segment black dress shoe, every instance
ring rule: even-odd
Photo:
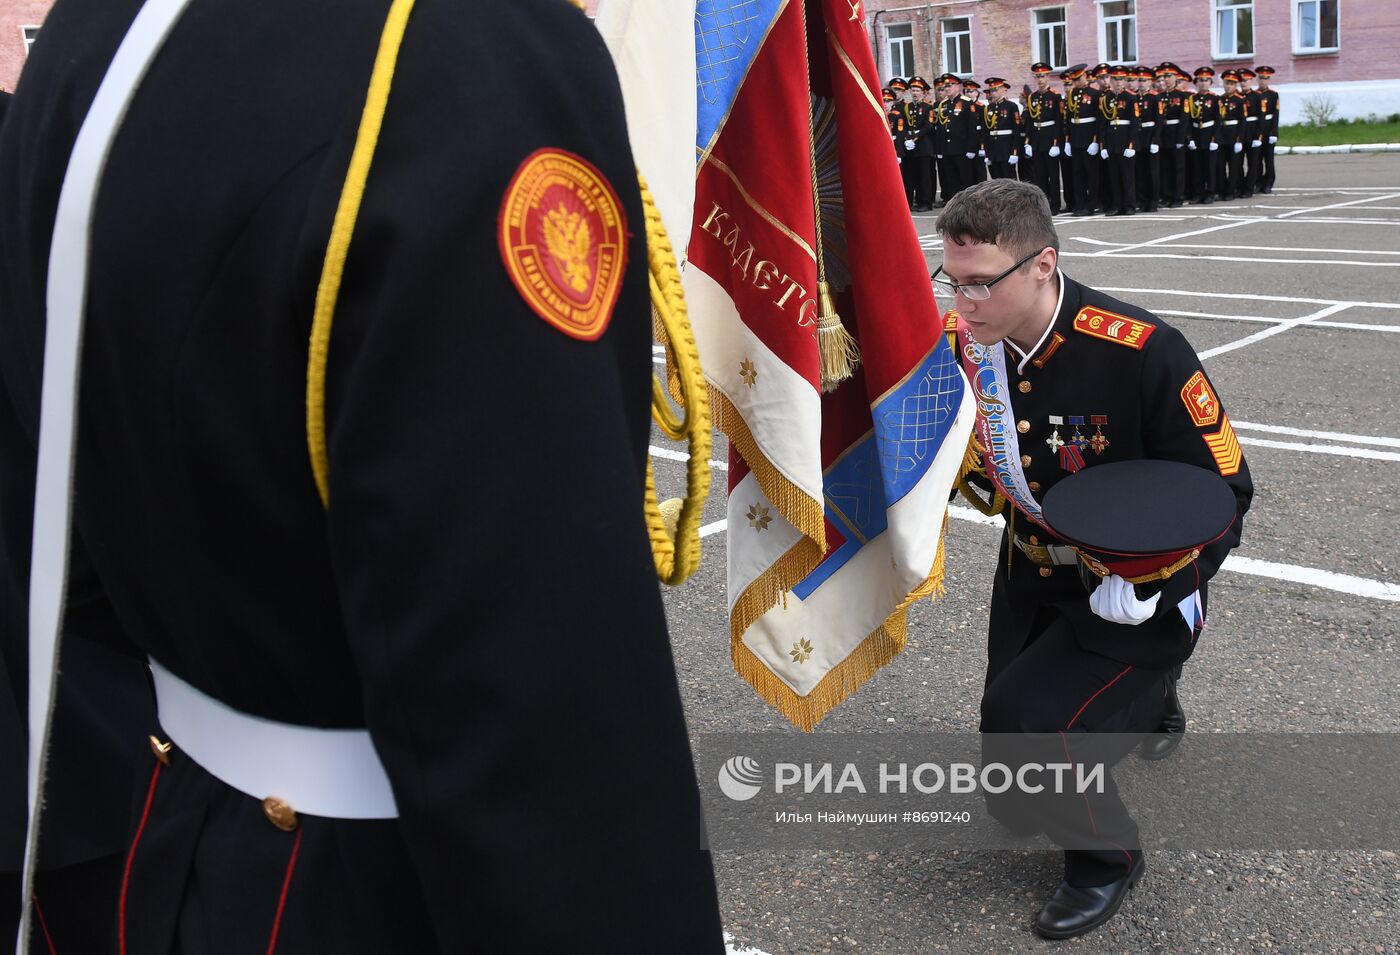
[[[1087,217],[1093,215],[1093,212],[1086,210],[1078,210],[1071,213],[1075,217]]]
[[[1145,867],[1144,857],[1139,852],[1129,872],[1118,880],[1103,886],[1089,887],[1077,887],[1063,881],[1035,919],[1034,928],[1037,934],[1046,939],[1065,939],[1084,934],[1104,924],[1116,914],[1126,897],[1142,877]]]
[[[1186,718],[1180,703],[1177,691],[1177,682],[1180,676],[1180,669],[1178,668],[1168,673],[1164,715],[1158,729],[1144,740],[1141,746],[1141,757],[1148,760],[1160,760],[1172,754],[1182,741],[1186,728]]]

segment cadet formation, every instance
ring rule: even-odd
[[[1040,61],[1030,67],[1034,85],[1025,85],[1018,103],[1006,78],[988,77],[984,84],[945,73],[931,85],[922,77],[892,78],[882,94],[911,212],[927,212],[941,207],[962,189],[989,178],[1009,178],[1032,182],[1045,193],[1053,214],[1118,216],[1271,193],[1275,180],[1275,150],[1278,134],[1278,93],[1270,88],[1273,67],[1229,69],[1219,74],[1208,65],[1189,73],[1169,61],[1156,66],[1077,65],[1058,73]],[[1051,85],[1057,75],[1064,89]],[[1224,91],[1213,88],[1218,78]]]

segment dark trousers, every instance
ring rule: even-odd
[[[936,198],[935,185],[934,158],[928,155],[906,155],[903,166],[912,168],[913,184],[913,206],[931,208]]]
[[[962,179],[962,188],[987,180],[986,165],[982,157],[974,154],[973,159],[968,159],[964,156],[959,157]]]
[[[1048,156],[1046,147],[1037,147],[1033,148],[1033,155],[1028,159],[1022,159],[1020,165],[1023,170],[1023,175],[1028,174],[1029,180],[1039,187],[1046,196],[1053,213],[1057,213],[1061,210],[1059,165],[1060,159]]]
[[[1105,161],[1108,175],[1109,193],[1106,202],[1112,212],[1127,213],[1132,209],[1136,200],[1135,173],[1135,158],[1123,157],[1121,149],[1113,149],[1111,156]]]
[[[1221,162],[1220,179],[1218,185],[1221,194],[1226,198],[1234,198],[1243,194],[1244,184],[1244,151],[1234,152],[1235,142],[1221,142],[1220,150]]]
[[[1268,142],[1267,135],[1260,149],[1260,179],[1259,184],[1261,191],[1268,192],[1272,190],[1276,179],[1275,158],[1275,145]]]
[[[1247,140],[1245,144],[1244,157],[1245,155],[1244,195],[1252,196],[1261,186],[1260,155],[1263,147],[1255,147],[1249,144],[1254,140]]]
[[[1102,885],[1122,877],[1140,850],[1137,825],[1120,797],[1110,769],[1134,748],[1141,735],[1157,727],[1162,713],[1166,671],[1126,664],[1081,648],[1068,621],[1050,606],[1041,607],[1027,642],[1020,648],[998,644],[998,598],[994,591],[989,643],[989,663],[981,710],[984,765],[995,762],[1015,768],[1028,762],[1105,766],[1103,792],[1056,792],[1022,793],[1014,786],[1001,794],[985,794],[990,814],[1022,835],[1040,831],[1065,848],[1065,879],[1076,886]]]
[[[1149,146],[1139,149],[1135,157],[1136,163],[1135,175],[1138,205],[1144,210],[1151,211],[1157,207],[1160,195],[1160,154],[1152,154]]]
[[[1073,166],[1072,175],[1075,194],[1074,211],[1092,211],[1097,207],[1098,197],[1099,167],[1102,161],[1097,155],[1089,155],[1086,147],[1074,147],[1072,159]]]
[[[1159,169],[1161,196],[1162,200],[1169,203],[1180,203],[1185,195],[1185,174],[1187,163],[1188,152],[1183,144],[1175,146],[1166,145],[1161,148]]]
[[[915,205],[916,179],[912,154],[906,151],[900,154],[901,161],[900,168],[901,178],[905,193],[907,206],[911,208]]]
[[[1078,208],[1076,187],[1074,179],[1074,160],[1062,152],[1061,156],[1055,161],[1059,163],[1060,180],[1064,198],[1063,208],[1073,211]]]
[[[963,187],[959,162],[962,157],[955,158],[947,155],[937,158],[937,175],[942,187],[942,199],[945,203],[955,196]]]
[[[117,952],[116,914],[123,861],[121,853],[86,862],[38,872],[35,885],[35,906],[29,949],[30,953],[81,953],[85,955],[104,955]],[[20,878],[18,873],[2,873],[0,877],[0,952],[13,952],[19,920]]]
[[[1014,166],[1007,160],[1002,161],[992,161],[987,168],[991,178],[996,179],[1015,179],[1019,162]]]
[[[1216,188],[1219,151],[1211,152],[1207,143],[1199,143],[1197,149],[1192,152],[1192,165],[1194,173],[1194,198],[1198,201],[1213,201]]]

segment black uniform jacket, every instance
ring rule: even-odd
[[[330,342],[326,396],[330,502],[323,510],[308,463],[306,417],[308,342],[317,283],[389,0],[193,0],[149,70],[113,145],[95,211],[80,403],[74,520],[116,627],[182,679],[246,714],[315,727],[367,727],[392,783],[400,818],[374,823],[304,817],[295,833],[274,828],[258,801],[218,783],[177,750],[150,792],[126,890],[127,952],[264,952],[277,924],[281,952],[577,951],[636,938],[655,951],[722,951],[712,868],[701,846],[698,793],[642,510],[652,365],[644,222],[616,76],[597,30],[566,0],[418,3],[409,22],[346,268]],[[0,285],[0,418],[35,450],[47,261],[56,202],[74,138],[139,0],[58,0],[29,62],[0,149],[0,231],[7,245]],[[628,256],[612,321],[596,342],[570,338],[530,309],[503,264],[496,227],[504,195],[527,157],[540,148],[565,150],[591,162],[621,198]],[[552,93],[533,109],[519,109],[518,87],[524,77]]]
[[[1164,583],[1137,585],[1140,598],[1161,592],[1154,617],[1135,627],[1104,620],[1091,612],[1086,591],[1074,566],[1055,567],[1047,577],[1017,549],[1008,575],[1006,534],[1003,538],[992,600],[1000,604],[1003,631],[990,633],[991,641],[1016,654],[1036,623],[1038,614],[1056,611],[1072,620],[1079,643],[1091,651],[1138,666],[1168,667],[1188,657],[1195,642],[1176,605],[1199,587],[1204,604],[1207,583],[1240,540],[1243,516],[1254,493],[1248,470],[1216,394],[1215,416],[1192,412],[1186,401],[1201,394],[1197,374],[1210,386],[1193,349],[1181,333],[1147,312],[1062,276],[1063,298],[1051,328],[1034,352],[1022,359],[1014,347],[1004,342],[1011,403],[1029,487],[1037,501],[1068,473],[1047,442],[1057,429],[1062,441],[1101,433],[1107,442],[1100,454],[1087,445],[1081,451],[1086,466],[1143,458],[1174,460],[1222,472],[1238,498],[1238,517],[1225,535],[1202,550],[1199,558]],[[1141,349],[1076,330],[1076,320],[1087,307],[1085,319],[1112,314],[1097,327],[1105,330],[1121,317],[1120,334],[1130,334],[1134,323],[1144,326]],[[1018,512],[1014,532],[1025,539],[1034,535],[1039,544],[1062,543]],[[1051,425],[1050,416],[1062,417],[1066,424]],[[1072,417],[1083,417],[1083,426],[1068,423]],[[1149,511],[1154,502],[1144,499],[1140,507]],[[1107,419],[1100,426],[1092,424],[1095,416]]]

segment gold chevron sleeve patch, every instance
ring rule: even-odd
[[[1242,463],[1242,451],[1234,430],[1226,414],[1221,417],[1222,425],[1220,431],[1202,435],[1217,465],[1222,476],[1232,476],[1240,470]]]

